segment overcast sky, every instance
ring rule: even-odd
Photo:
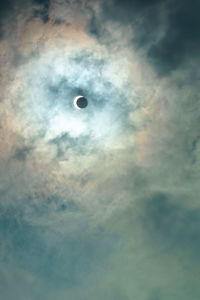
[[[0,4],[0,292],[2,300],[69,300],[200,300],[199,278],[200,262],[200,115],[199,66],[200,34],[199,1],[145,0],[95,0],[2,0]],[[73,105],[73,99],[80,94],[88,99],[88,106],[78,111]]]

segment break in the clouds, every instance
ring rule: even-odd
[[[198,282],[199,270],[199,229],[200,219],[199,190],[200,151],[199,140],[200,120],[199,97],[199,1],[183,1],[179,3],[170,0],[134,1],[68,1],[60,0],[44,1],[40,0],[28,1],[0,1],[0,292],[3,300],[22,299],[129,300],[178,300],[199,299],[200,291]],[[88,106],[80,111],[74,108],[73,99],[80,95],[88,99]]]

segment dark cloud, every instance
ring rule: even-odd
[[[191,152],[192,164],[193,164],[197,163],[198,159],[198,155],[197,157],[198,151],[198,147],[200,140],[200,136],[198,135],[192,142],[191,148]]]
[[[191,1],[187,0],[179,2],[175,2],[170,0],[135,1],[125,0],[127,1],[115,0],[105,4],[103,18],[105,20],[114,20],[126,25],[131,24],[134,31],[133,45],[137,47],[138,49],[145,48],[148,60],[152,63],[159,75],[167,75],[172,71],[182,66],[185,62],[187,60],[194,56],[198,57],[199,53],[200,37],[200,21],[199,14],[200,4],[198,0],[193,1],[191,6]],[[91,22],[91,32],[95,32],[97,21],[93,18]]]
[[[175,69],[184,63],[185,59],[191,58],[199,55],[200,37],[200,20],[199,15],[200,5],[199,1],[193,1],[191,5],[190,1],[186,0],[176,4],[172,2],[170,3],[168,16],[167,21],[168,22],[167,27],[165,34],[158,43],[155,43],[150,49],[148,55],[153,62],[156,68],[161,75],[166,74]]]
[[[34,13],[34,17],[38,17],[41,18],[44,23],[47,23],[49,20],[49,13],[50,1],[48,0],[34,0],[33,3],[36,4],[40,5],[40,8],[39,9],[35,9]]]
[[[0,3],[0,38],[3,38],[3,25],[5,20],[9,15],[12,11],[13,9],[13,5],[12,3],[14,2],[7,0],[1,0]]]
[[[105,4],[105,8],[107,11],[107,16],[109,16],[117,21],[117,20],[124,23],[129,23],[133,24],[137,21],[137,17],[141,15],[142,14],[146,16],[149,20],[150,22],[151,13],[157,9],[158,7],[155,5],[160,5],[163,1],[158,0],[154,0],[146,1],[147,0],[141,1],[137,0],[133,1],[127,0],[123,1],[119,0],[114,0]]]
[[[104,14],[101,18],[103,19],[98,18],[94,10],[91,6],[87,5],[86,7],[90,17],[89,21],[87,25],[87,29],[89,33],[99,39],[101,37],[102,33],[102,23],[104,18]]]
[[[160,1],[158,0],[145,1],[147,0],[141,1],[137,0],[133,1],[128,0],[124,1],[118,0],[114,0],[105,3],[103,12],[101,16],[101,21],[97,16],[96,20],[91,23],[91,33],[93,29],[92,25],[98,24],[98,29],[101,35],[108,33],[105,30],[101,32],[100,30],[101,26],[104,22],[109,21],[119,22],[121,26],[131,25],[134,31],[134,35],[130,41],[131,45],[139,49],[143,47],[147,48],[156,41],[159,33],[159,29],[162,25],[162,6],[164,6],[167,0]]]
[[[14,155],[14,158],[20,161],[22,161],[26,160],[27,157],[33,149],[33,147],[31,146],[23,146],[25,147],[17,148]]]
[[[12,1],[6,0],[1,0],[0,3],[0,13],[1,17],[3,17],[8,14],[8,13],[12,6]]]
[[[70,23],[66,23],[66,21],[60,18],[56,18],[54,21],[55,26],[56,25],[59,25],[65,23],[65,25],[68,25],[69,27]]]
[[[89,142],[89,132],[88,135],[79,137],[70,137],[68,133],[65,133],[49,141],[50,146],[51,145],[54,145],[56,148],[56,157],[59,158],[68,159],[69,152],[68,152],[71,148],[75,154],[78,155],[85,154],[87,153],[86,148]]]
[[[157,193],[152,198],[147,201],[146,206],[143,222],[145,229],[148,233],[148,236],[152,243],[155,247],[159,246],[168,250],[177,250],[186,251],[190,252],[199,256],[200,248],[200,209],[189,209],[185,208],[180,204],[176,202],[174,198],[162,193]]]
[[[43,193],[36,192],[34,196],[27,196],[24,200],[25,204],[24,204],[26,208],[24,210],[25,212],[27,207],[31,208],[32,214],[33,215],[39,215],[43,218],[47,217],[51,215],[53,216],[56,212],[57,216],[58,216],[63,213],[67,214],[74,213],[74,218],[76,213],[80,212],[80,209],[73,199],[66,197],[60,196],[58,193],[47,195]],[[34,201],[34,199],[40,199],[40,202]]]
[[[89,231],[87,221],[79,222],[78,230],[70,234],[63,234],[52,231],[51,232],[40,226],[31,226],[24,217],[21,211],[10,208],[2,211],[0,222],[0,240],[1,244],[6,246],[7,252],[3,255],[2,259],[5,263],[14,259],[17,266],[33,274],[37,274],[42,282],[47,282],[52,289],[56,287],[71,287],[78,284],[82,279],[81,275],[91,271],[96,264],[107,269],[105,257],[109,258],[109,253],[113,250],[114,244],[117,245],[117,238],[106,232],[101,227]],[[48,243],[43,237],[48,234]],[[58,212],[56,213],[63,213],[63,210]],[[56,243],[50,241],[56,241]]]

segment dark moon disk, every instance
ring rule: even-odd
[[[83,108],[87,107],[88,103],[88,100],[84,97],[80,97],[77,101],[76,103],[78,107],[82,109]]]

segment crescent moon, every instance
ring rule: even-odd
[[[78,99],[84,97],[82,96],[76,96],[73,101],[73,104],[76,109],[81,110],[81,109],[77,104]]]

